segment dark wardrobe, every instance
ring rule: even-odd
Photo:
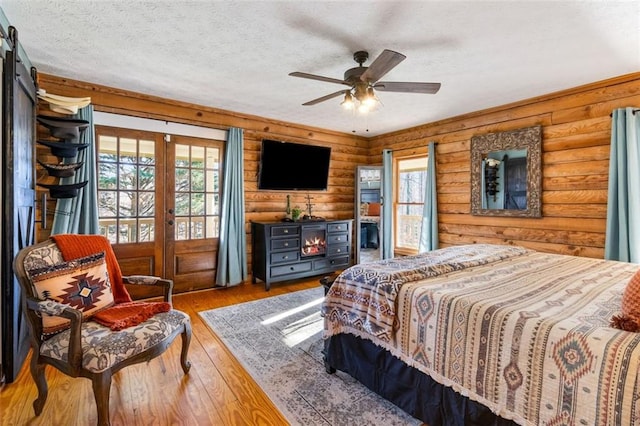
[[[0,328],[3,336],[0,343],[1,363],[1,380],[8,383],[14,381],[29,351],[28,327],[22,309],[20,288],[13,271],[13,259],[20,249],[34,243],[35,217],[35,176],[34,157],[36,128],[35,121],[37,101],[36,74],[35,69],[28,70],[19,52],[17,30],[10,26],[7,31],[2,30],[3,46],[0,64],[3,86],[1,103],[2,107],[1,121],[2,133],[1,185],[2,213],[0,243],[0,284],[2,292],[0,302]]]

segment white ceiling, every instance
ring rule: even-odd
[[[640,70],[640,1],[276,1],[0,0],[0,6],[11,24],[18,29],[19,39],[39,72],[284,121],[371,136],[581,85]],[[351,57],[356,50],[367,50],[374,59],[385,48],[406,54],[407,58],[381,80],[439,82],[443,85],[436,95],[377,92],[384,106],[364,119],[340,109],[340,96],[315,106],[301,106],[305,102],[342,89],[342,85],[287,76],[292,70],[341,79],[345,70],[357,65]]]

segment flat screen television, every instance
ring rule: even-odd
[[[258,189],[263,190],[327,190],[331,148],[327,147],[263,139],[258,178]]]

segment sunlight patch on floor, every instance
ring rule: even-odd
[[[321,332],[323,328],[323,321],[319,311],[314,313],[293,323],[286,326],[282,331],[283,337],[283,342],[289,347],[294,347],[317,334]]]
[[[269,325],[279,321],[297,313],[313,307],[318,305],[318,310],[324,299],[324,296],[308,303],[275,315],[262,321],[261,324],[264,325]]]

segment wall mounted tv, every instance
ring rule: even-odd
[[[258,189],[265,190],[327,190],[331,148],[327,147],[263,139],[258,178]]]

